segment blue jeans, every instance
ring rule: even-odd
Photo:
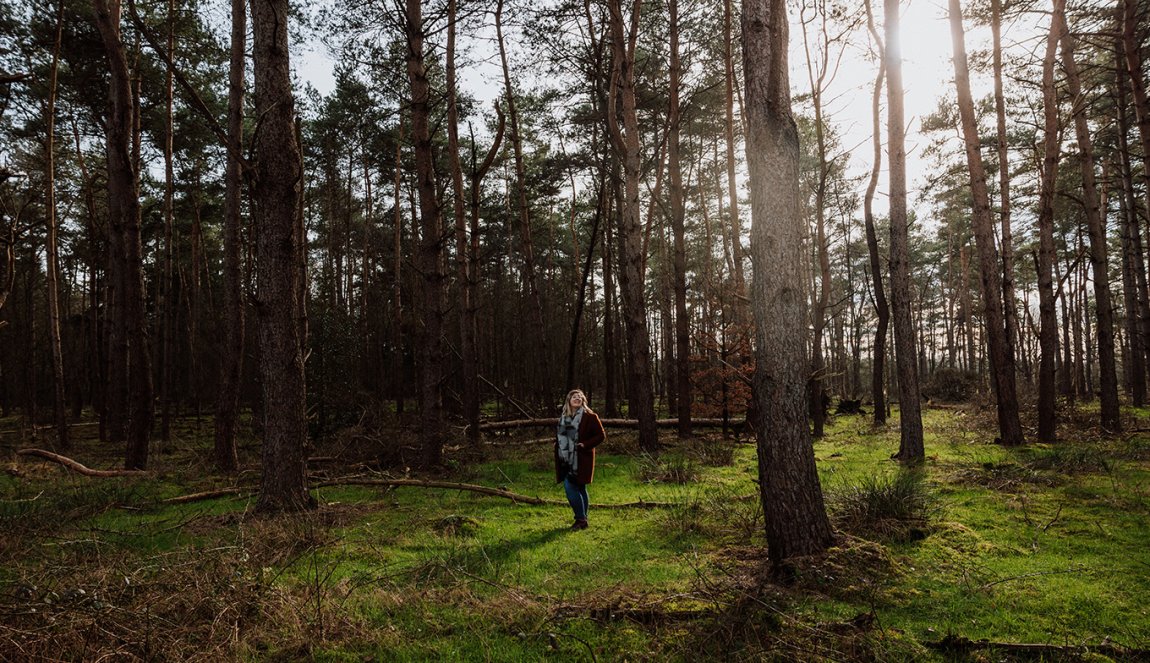
[[[578,520],[586,520],[588,511],[589,499],[586,484],[580,483],[572,477],[568,476],[564,481],[564,488],[569,502],[573,510],[575,519]]]

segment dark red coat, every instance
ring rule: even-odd
[[[579,483],[587,484],[592,483],[595,463],[595,447],[605,440],[605,430],[598,415],[584,408],[584,410],[578,431],[578,443],[582,445],[577,451],[578,466],[576,479]],[[558,450],[558,440],[554,446],[554,454],[556,481],[561,483],[566,477],[562,475]]]

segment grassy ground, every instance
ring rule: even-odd
[[[921,471],[906,475],[888,456],[897,449],[897,424],[875,432],[862,417],[838,417],[815,447],[821,479],[840,535],[839,545],[821,557],[797,562],[784,584],[767,574],[753,447],[710,437],[669,448],[656,459],[639,454],[628,434],[612,432],[590,489],[592,503],[659,502],[660,508],[592,509],[590,530],[570,532],[570,512],[563,506],[532,506],[458,490],[335,486],[316,491],[323,508],[299,517],[250,518],[250,495],[165,506],[160,499],[223,485],[252,485],[255,471],[227,480],[209,472],[210,421],[180,420],[172,446],[154,455],[154,479],[86,479],[46,464],[11,458],[0,484],[0,660],[435,660],[1093,660],[1072,647],[1110,645],[1098,651],[1121,660],[1119,648],[1150,649],[1150,437],[1139,434],[1105,439],[1089,432],[1088,412],[1071,416],[1059,445],[1007,449],[992,445],[986,417],[958,410],[928,410],[926,416],[928,461]],[[562,489],[553,482],[549,445],[523,444],[451,452],[449,480],[500,487],[525,495],[562,499]],[[930,647],[950,636],[999,643],[1055,644],[1064,651],[980,646],[965,654]],[[90,466],[113,467],[118,453],[88,440],[72,455]],[[351,457],[379,439],[366,434],[333,440],[323,449]],[[328,477],[376,474],[372,463],[325,465]]]

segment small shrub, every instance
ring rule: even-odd
[[[1066,474],[1085,472],[1109,472],[1110,464],[1104,453],[1098,448],[1093,446],[1081,445],[1059,444],[1036,452],[1030,462],[1030,466],[1037,469],[1054,471]]]
[[[699,470],[695,461],[687,455],[677,454],[669,454],[660,457],[645,453],[640,457],[638,465],[638,480],[645,482],[650,482],[684,484],[695,481],[699,475]]]
[[[828,500],[839,528],[858,536],[876,536],[897,540],[913,540],[925,537],[927,524],[937,505],[937,498],[925,483],[923,473],[914,471],[900,471],[891,475],[866,477],[857,484],[848,485],[831,492]]]
[[[692,534],[701,534],[707,531],[707,517],[703,507],[703,498],[697,489],[684,487],[676,492],[669,501],[670,506],[658,510],[655,515],[655,519],[662,533],[672,539]]]
[[[703,507],[715,534],[728,536],[738,541],[745,542],[764,532],[764,517],[761,499],[757,492],[749,496],[739,494],[731,488],[725,487],[706,496]]]
[[[729,441],[718,439],[696,438],[685,444],[685,453],[700,464],[709,467],[724,467],[733,465],[734,459],[735,445]]]

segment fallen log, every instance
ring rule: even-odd
[[[311,488],[351,485],[393,487],[419,487],[466,491],[509,499],[514,502],[535,505],[570,506],[566,500],[554,500],[519,494],[503,489],[471,484],[431,480],[403,479],[351,479],[349,480],[334,480],[315,484]],[[670,503],[640,501],[636,502],[613,504],[590,504],[592,508],[611,509],[636,508],[666,508],[674,505]]]
[[[525,419],[489,422],[481,423],[479,427],[481,431],[491,431],[506,430],[518,428],[545,427],[554,428],[558,423],[558,418],[537,418],[535,419]],[[605,428],[638,428],[638,420],[613,418],[601,420]],[[706,427],[710,428],[723,426],[723,418],[692,418],[692,427]],[[656,426],[660,428],[676,428],[678,424],[678,418],[656,420]],[[727,425],[732,428],[746,427],[746,420],[728,420]]]
[[[555,500],[519,494],[503,489],[471,484],[431,480],[403,479],[337,479],[313,484],[310,489],[340,486],[418,487],[465,491],[509,499],[514,502],[533,505],[568,506],[568,502],[564,500]],[[160,502],[170,504],[180,504],[238,494],[250,488],[231,487],[168,498]],[[636,502],[613,504],[590,504],[591,507],[602,509],[625,509],[631,508],[650,509],[671,507],[675,504],[660,502],[650,502],[641,500]]]
[[[150,472],[143,470],[100,470],[90,468],[74,460],[55,453],[40,449],[31,448],[17,450],[16,455],[40,457],[49,461],[54,462],[85,476],[105,478],[113,477],[149,476]]]
[[[1125,661],[1150,661],[1150,650],[1128,648],[1104,642],[1097,645],[1063,645],[999,642],[984,640],[973,641],[961,636],[948,635],[940,641],[922,643],[928,648],[950,653],[967,653],[973,651],[990,650],[1039,658],[1049,655],[1057,655],[1094,653]]]

